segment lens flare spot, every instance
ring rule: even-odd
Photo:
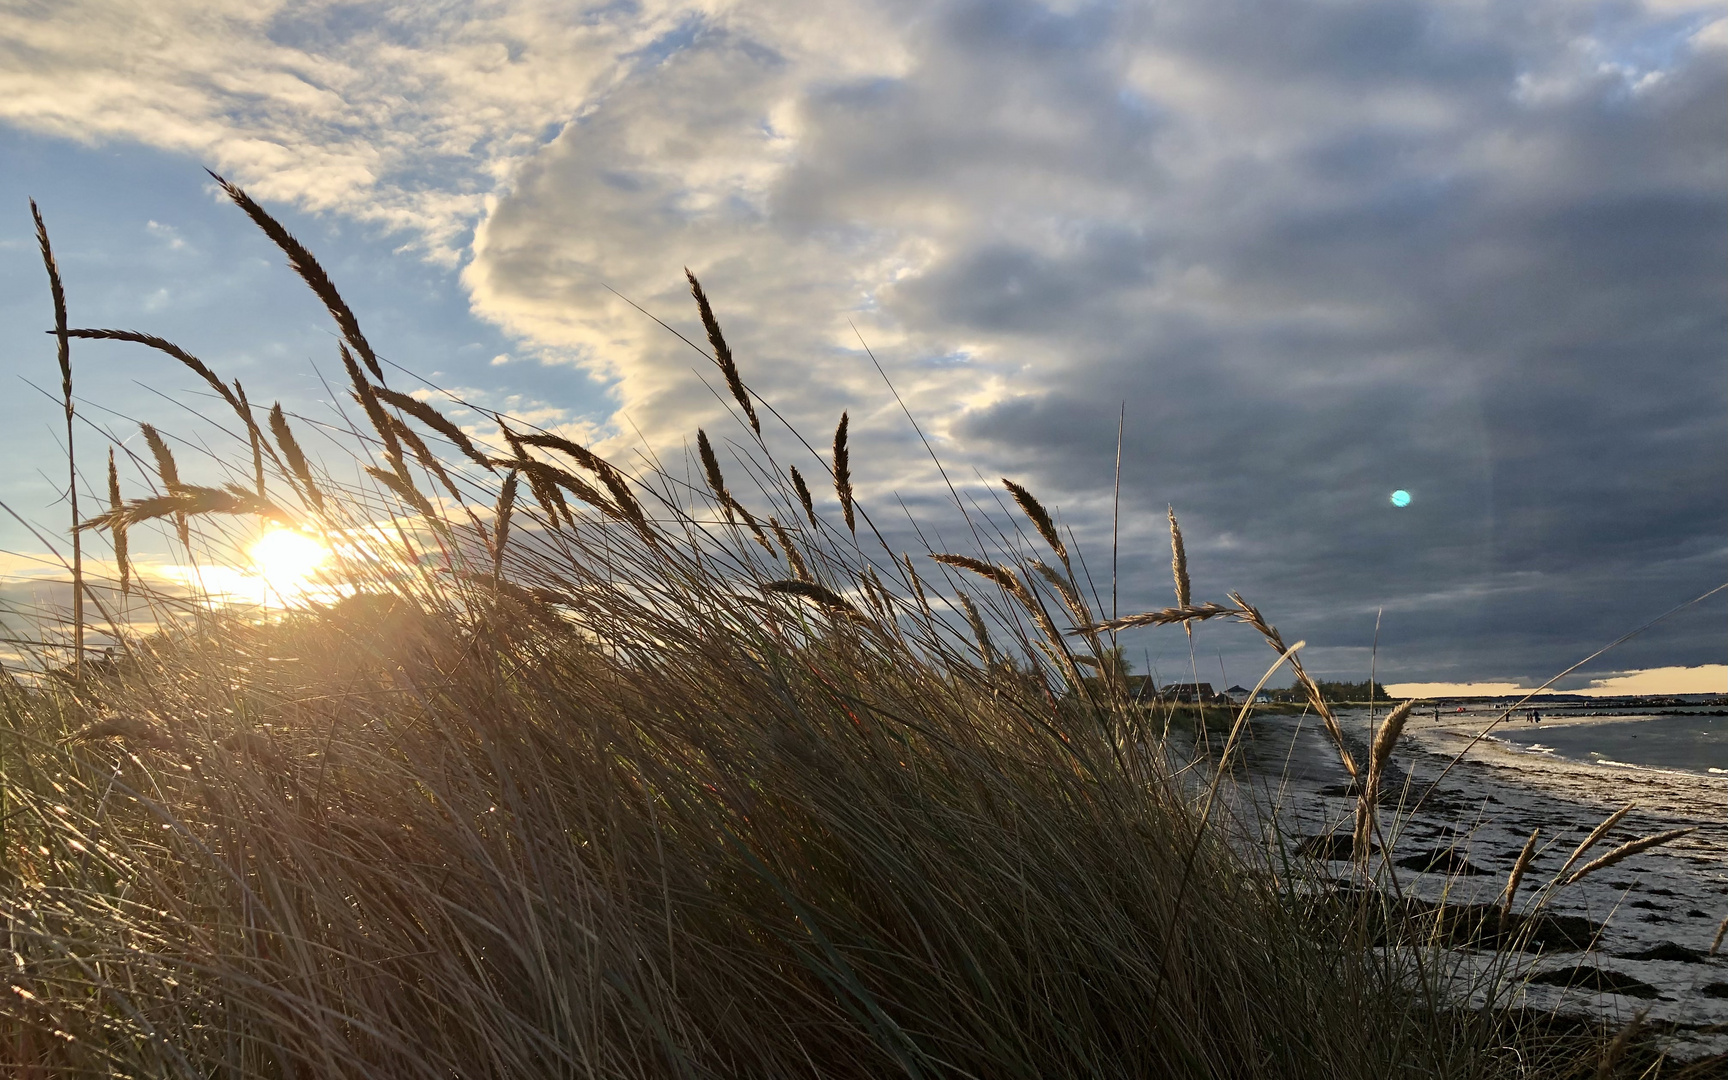
[[[311,578],[330,556],[330,550],[316,538],[292,529],[278,528],[267,533],[252,546],[250,554],[259,575],[274,590],[284,595],[303,592]]]
[[[1399,489],[1391,493],[1390,499],[1392,506],[1400,508],[1409,506],[1412,500],[1411,494],[1407,490]]]

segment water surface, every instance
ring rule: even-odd
[[[1728,777],[1728,717],[1695,714],[1638,717],[1592,722],[1545,721],[1533,726],[1521,720],[1508,721],[1493,733],[1500,739],[1526,750],[1609,767],[1642,767],[1681,770]]]

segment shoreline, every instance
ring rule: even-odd
[[[1643,766],[1605,766],[1528,750],[1491,736],[1464,748],[1497,713],[1412,716],[1390,762],[1380,813],[1391,849],[1391,867],[1378,852],[1371,865],[1389,870],[1405,895],[1419,901],[1477,905],[1495,902],[1532,829],[1540,829],[1537,851],[1525,875],[1514,910],[1525,912],[1585,835],[1621,806],[1637,805],[1580,863],[1631,839],[1675,828],[1697,827],[1698,831],[1545,894],[1545,913],[1581,918],[1602,928],[1588,949],[1560,947],[1511,957],[1466,949],[1451,949],[1467,976],[1499,963],[1518,975],[1562,982],[1584,978],[1598,989],[1530,981],[1511,988],[1513,1005],[1542,1012],[1630,1020],[1638,1013],[1673,1030],[1668,1042],[1675,1056],[1690,1059],[1728,1052],[1728,955],[1707,956],[1716,928],[1728,911],[1728,777]],[[1316,716],[1257,715],[1242,754],[1247,767],[1237,787],[1275,820],[1292,844],[1309,839],[1323,851],[1340,831],[1349,836],[1355,803],[1346,774]],[[1339,713],[1354,755],[1363,760],[1369,739],[1365,709]],[[1327,862],[1336,879],[1349,878],[1347,856]],[[1627,717],[1604,717],[1584,721],[1626,723]],[[1413,813],[1404,812],[1426,793],[1425,803]]]

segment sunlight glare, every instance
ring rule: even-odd
[[[252,546],[250,553],[259,577],[274,591],[285,597],[305,592],[313,576],[331,555],[329,549],[317,539],[302,532],[286,528],[276,528],[267,533]]]

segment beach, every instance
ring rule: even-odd
[[[1728,1052],[1728,955],[1707,956],[1728,904],[1728,775],[1712,773],[1700,754],[1696,770],[1639,766],[1606,756],[1569,758],[1555,752],[1554,742],[1589,746],[1591,732],[1571,731],[1574,726],[1598,725],[1645,726],[1641,738],[1661,740],[1660,717],[1584,716],[1529,726],[1522,712],[1481,740],[1475,738],[1499,713],[1480,707],[1466,712],[1413,715],[1393,754],[1381,803],[1381,835],[1392,856],[1376,851],[1372,864],[1407,897],[1450,905],[1495,903],[1532,830],[1541,830],[1513,910],[1529,914],[1537,901],[1548,918],[1540,945],[1509,960],[1489,950],[1452,950],[1463,984],[1493,964],[1505,964],[1514,1003],[1538,1011],[1629,1019],[1639,1013],[1666,1031],[1674,1057],[1693,1058]],[[1332,743],[1314,716],[1256,716],[1244,747],[1245,785],[1237,793],[1273,813],[1286,837],[1322,861],[1339,881],[1353,877],[1347,850],[1356,801]],[[1573,869],[1629,840],[1681,827],[1698,831],[1600,870],[1565,888],[1544,888],[1587,834],[1628,802],[1636,806]],[[1370,737],[1367,710],[1350,710],[1339,716],[1357,761],[1365,760]]]

